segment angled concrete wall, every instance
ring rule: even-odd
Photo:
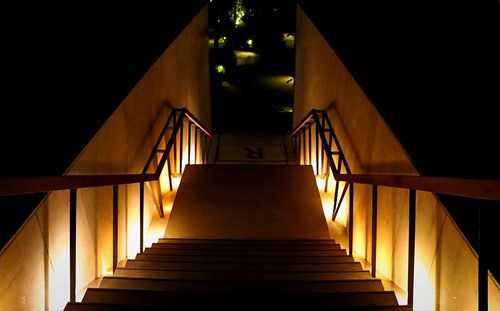
[[[353,173],[418,174],[411,160],[381,116],[339,58],[308,17],[299,7],[297,13],[295,92],[294,113],[294,124],[298,123],[305,114],[314,108],[327,110]],[[477,256],[445,209],[432,193],[417,192],[416,254],[415,271],[415,310],[477,310]],[[377,264],[378,276],[388,279],[404,292],[407,286],[408,220],[408,191],[379,187],[378,201]],[[357,185],[355,189],[354,250],[356,255],[369,261],[371,257],[371,187]],[[494,280],[490,277],[490,310],[499,310],[500,291]]]
[[[66,174],[109,174],[140,173],[164,122],[173,107],[178,108],[186,107],[206,125],[210,127],[208,48],[207,39],[208,11],[206,6],[181,33],[139,82],[67,170]],[[4,249],[0,253],[0,310],[62,310],[69,299],[69,191],[57,191],[49,194]],[[112,187],[100,187],[93,189],[82,189],[78,191],[77,232],[77,300],[81,299],[85,288],[95,280],[112,269]],[[138,185],[119,186],[119,259],[136,255],[139,246],[138,199]],[[150,187],[146,186],[146,209],[145,213],[146,225],[159,216],[153,203]]]

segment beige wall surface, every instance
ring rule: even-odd
[[[297,16],[294,121],[295,125],[313,108],[327,110],[332,123],[353,173],[418,174],[411,160],[381,116],[339,58],[305,13],[298,7]],[[477,310],[477,256],[443,206],[432,193],[417,192],[416,247],[415,270],[415,310]],[[379,187],[378,201],[377,258],[377,272],[379,277],[388,279],[405,292],[407,287],[408,233],[408,191]],[[354,253],[370,262],[371,256],[371,187],[356,184],[354,208]],[[500,292],[494,280],[490,278],[490,310],[500,310],[498,299]]]
[[[187,166],[172,211],[172,215],[165,236],[170,238],[241,239],[329,239],[329,233],[321,208],[321,204],[312,170],[306,166],[292,165],[228,164],[224,165]]]
[[[179,108],[186,107],[206,125],[210,128],[209,78],[207,32],[208,24],[208,10],[206,6],[180,34],[143,77],[83,150],[67,171],[66,175],[83,174],[109,174],[140,173],[156,139],[172,107]],[[69,191],[56,191],[48,195],[0,254],[0,310],[62,310],[69,299]],[[107,187],[79,190],[77,198],[77,300],[81,299],[87,286],[97,278],[109,272],[112,268],[112,187]],[[119,186],[119,259],[136,255],[139,246],[138,185]],[[148,225],[158,214],[153,204],[150,188],[146,186],[145,214],[146,232]]]

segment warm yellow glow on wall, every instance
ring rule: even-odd
[[[181,178],[183,176],[179,175],[175,175],[177,176],[172,176],[172,182],[174,192],[176,190],[177,190],[180,184]]]
[[[50,274],[49,285],[49,304],[50,310],[63,310],[65,306],[69,300],[69,254],[68,249],[64,249],[61,251],[57,251],[51,259],[53,269]]]
[[[101,275],[99,276],[108,276],[113,274],[112,268],[110,263],[107,263],[104,257],[105,256],[101,256],[101,272],[100,270]]]
[[[161,194],[164,195],[170,191],[169,185],[168,170],[166,164],[160,174],[160,182]]]
[[[145,241],[144,246],[147,247],[151,247],[152,244],[158,242],[159,239],[164,237],[165,231],[166,230],[167,218],[164,218],[154,217],[148,227],[148,229],[145,235]]]
[[[326,176],[316,176],[316,181],[320,195],[323,209],[325,216],[326,220],[331,220],[331,218],[333,210],[333,200],[332,196],[328,193],[325,193],[324,190],[326,180]]]
[[[414,286],[414,311],[420,311],[435,310],[436,300],[436,290],[432,282],[429,274],[426,270],[422,263],[418,262],[418,256],[415,263]]]
[[[392,254],[392,243],[386,239],[377,238],[377,274],[381,275],[389,280],[393,280],[393,273],[392,269],[397,267],[393,267],[393,256],[387,256],[384,254]],[[405,269],[403,265],[400,265],[401,269]]]
[[[139,241],[139,208],[138,187],[130,187],[129,193],[127,217],[127,258],[134,258],[139,251],[140,244]]]
[[[354,230],[355,234],[353,236],[353,245],[354,253],[355,253],[361,258],[362,258],[366,259],[367,255],[367,243],[366,236],[363,234],[356,234],[356,227]]]
[[[189,164],[188,159],[188,147],[187,143],[183,146],[182,159],[182,172],[184,172],[186,165],[188,165]],[[191,149],[192,154],[193,152],[193,150],[195,149]]]
[[[343,198],[339,209],[337,213],[336,220],[334,220],[345,227],[347,226],[348,216],[349,202],[349,198],[348,193],[349,189],[347,189],[347,191]],[[343,187],[345,186],[345,182],[340,182],[339,187],[339,191],[337,200],[340,200],[341,195]],[[334,191],[332,190],[332,197]],[[332,177],[331,180],[335,180]]]
[[[328,183],[327,192],[324,192],[325,186],[327,179],[325,175],[316,176],[316,181],[320,195],[325,216],[325,217],[329,222],[332,218],[334,201],[335,186],[336,182],[331,174],[328,179]],[[344,227],[348,226],[347,225],[348,215],[348,208],[349,204],[348,199],[348,194],[347,192],[343,199],[336,217],[336,222]],[[337,200],[340,200],[341,194],[344,184],[342,181],[339,185],[339,190],[337,196]]]
[[[172,176],[172,186],[173,190],[169,192],[168,186],[166,186],[168,190],[162,197],[163,206],[165,217],[167,217],[168,218],[173,207],[173,204],[177,190],[179,186],[181,178],[181,175],[174,175],[176,176]]]
[[[490,273],[488,280],[488,304],[489,310],[500,310],[500,286],[496,281]]]

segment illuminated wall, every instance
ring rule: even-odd
[[[417,174],[412,162],[390,129],[339,58],[299,6],[297,14],[294,124],[298,123],[312,108],[327,110],[353,173]],[[415,284],[415,310],[477,310],[477,257],[452,219],[433,194],[424,192],[417,192]],[[388,279],[405,292],[407,285],[408,219],[408,191],[379,187],[378,209],[377,268],[379,277]],[[371,187],[358,185],[355,187],[354,248],[356,255],[369,261],[371,257]],[[490,277],[490,310],[499,310],[500,289]],[[334,238],[346,241],[345,236],[334,236]]]
[[[150,151],[172,107],[180,108],[186,107],[206,125],[210,127],[208,48],[207,40],[208,12],[206,6],[181,33],[138,83],[70,166],[65,174],[109,174],[138,173],[142,170]],[[48,195],[0,254],[0,310],[62,310],[69,299],[69,191],[56,191]],[[97,278],[112,270],[112,187],[100,187],[93,189],[82,189],[78,191],[77,204],[77,301],[83,296],[85,288]],[[119,260],[137,254],[139,245],[139,224],[138,219],[139,193],[137,184],[119,187]],[[157,227],[149,226],[157,221],[159,217],[152,200],[151,187],[145,186],[145,233],[157,234]]]

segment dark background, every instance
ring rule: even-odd
[[[216,41],[222,37],[227,37],[227,43],[223,46],[216,45],[210,50],[212,110],[214,130],[218,132],[230,131],[245,132],[275,132],[288,133],[292,127],[293,88],[289,92],[285,92],[276,84],[262,82],[265,78],[281,76],[294,76],[295,66],[295,53],[293,48],[286,48],[282,39],[283,33],[295,33],[295,17],[296,3],[292,1],[272,0],[273,1],[243,0],[246,12],[244,19],[244,25],[237,27],[231,20],[230,16],[235,7],[235,1],[227,0],[213,1],[209,8],[209,18],[210,36]],[[234,51],[242,51],[255,53],[259,59],[254,64],[237,66]],[[227,69],[224,74],[217,73],[215,69],[216,64],[221,64]],[[247,41],[250,37],[253,42],[252,47],[248,46]],[[284,107],[290,107],[289,113],[284,111]]]

